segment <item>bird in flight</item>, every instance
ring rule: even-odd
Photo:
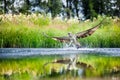
[[[101,25],[104,19],[100,22],[100,23],[93,27],[84,31],[80,32],[79,32],[75,34],[69,32],[68,35],[69,36],[57,37],[50,37],[53,39],[60,42],[67,44],[69,48],[70,47],[73,46],[77,48],[77,49],[81,47],[80,43],[77,41],[78,39],[87,37],[93,34]]]

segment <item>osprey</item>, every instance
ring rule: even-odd
[[[75,34],[73,34],[69,32],[68,35],[69,36],[57,37],[50,37],[53,39],[57,41],[61,41],[60,42],[68,44],[68,47],[75,46],[77,49],[81,47],[80,43],[77,41],[77,39],[84,38],[89,36],[93,34],[101,25],[104,19],[100,22],[100,23],[93,27],[87,30],[80,32],[79,32]]]

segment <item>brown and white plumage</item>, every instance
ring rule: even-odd
[[[87,37],[93,34],[101,25],[104,19],[100,22],[100,23],[93,27],[84,31],[76,33],[77,34],[68,33],[68,36],[60,37],[51,37],[52,39],[62,42],[71,42],[78,48],[82,47],[81,46],[79,42],[76,40],[78,39]]]
[[[79,32],[76,34],[77,38],[83,38],[87,37],[91,35],[100,27],[102,22],[103,22],[103,19],[100,23],[93,27],[87,30],[80,32]]]
[[[52,37],[52,39],[62,42],[69,42],[70,40],[70,38],[66,36],[62,37]]]

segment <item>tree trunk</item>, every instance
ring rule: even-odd
[[[7,4],[6,0],[4,0],[4,7],[3,5],[4,11],[4,15],[7,11],[7,7],[6,9]]]
[[[66,0],[67,4],[67,13],[66,11],[67,15],[67,19],[70,19],[70,11],[69,4],[69,0]]]
[[[27,5],[29,6],[30,5],[30,1],[28,0],[26,0]]]

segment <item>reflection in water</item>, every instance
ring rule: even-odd
[[[73,78],[74,76],[74,80],[79,80],[81,78],[83,80],[97,80],[95,79],[104,80],[120,80],[120,66],[118,63],[117,65],[116,59],[119,63],[120,60],[119,57],[111,57],[107,56],[95,55],[91,54],[93,55],[86,54],[88,55],[82,54],[83,55],[79,54],[79,55],[72,54],[70,55],[66,55],[62,56],[62,58],[55,59],[55,61],[51,62],[50,61],[51,65],[60,64],[60,67],[58,71],[54,66],[51,70],[51,74],[45,76],[49,76],[49,78],[56,77],[54,78],[59,79],[60,76],[60,80],[62,75],[62,78]],[[89,60],[93,59],[91,60],[93,60],[91,64],[89,64]],[[95,61],[96,62],[95,64],[97,65],[91,65],[94,64]],[[84,62],[85,59],[88,62]],[[65,66],[62,65],[64,64]]]
[[[44,66],[45,67],[50,64],[53,64],[50,66],[57,64],[61,64],[61,66],[58,71],[56,68],[57,67],[52,67],[50,71],[51,71],[50,74],[47,75],[50,77],[52,77],[66,75],[64,76],[68,75],[74,77],[81,77],[81,78],[85,76],[85,71],[87,70],[91,70],[89,71],[94,70],[94,67],[93,66],[89,64],[84,62],[80,62],[79,59],[79,55],[71,54],[73,55],[66,55],[68,56],[64,55],[63,58],[59,59],[57,59],[54,61],[45,63]],[[62,64],[66,65],[63,67]]]
[[[27,77],[26,80],[63,80],[120,80],[120,66],[119,61],[120,63],[120,57],[104,56],[96,54],[65,54],[67,55],[63,54],[65,55],[53,55],[41,56],[27,57],[19,59],[1,59],[0,62],[0,80],[10,79],[11,80],[24,80],[25,77]],[[11,73],[10,75],[8,74]]]
[[[84,72],[84,69],[78,69],[78,76],[82,77]]]
[[[50,79],[55,80],[120,80],[120,75],[114,75],[102,76],[96,77],[98,76],[94,77],[86,77],[85,74],[85,69],[81,68],[80,68],[77,70],[64,71],[64,69],[61,70],[60,73],[58,72],[59,73],[55,72],[54,68],[51,73],[51,75],[50,73],[46,79],[46,77],[42,77],[41,79],[50,80],[48,79],[52,80]],[[92,75],[92,72],[91,73]],[[46,76],[47,76],[47,75],[46,74]]]

